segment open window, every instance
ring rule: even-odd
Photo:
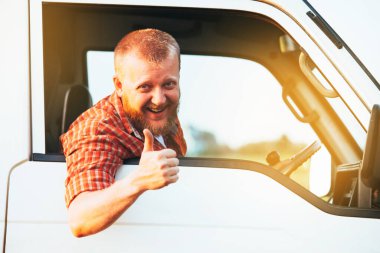
[[[45,155],[61,153],[58,138],[71,119],[63,119],[64,112],[74,116],[113,91],[112,77],[113,73],[113,48],[123,35],[135,29],[153,27],[166,31],[173,35],[180,44],[182,56],[181,77],[181,103],[179,116],[185,133],[189,148],[188,156],[199,160],[184,159],[186,165],[193,166],[245,169],[246,161],[267,164],[267,155],[273,151],[278,151],[282,160],[287,159],[315,140],[322,142],[322,147],[313,157],[311,161],[306,161],[288,175],[281,174],[276,180],[285,185],[289,177],[296,185],[291,189],[296,192],[302,188],[308,191],[303,197],[313,199],[318,195],[319,207],[328,210],[330,204],[355,207],[357,203],[357,191],[345,187],[338,196],[347,196],[347,191],[353,194],[337,203],[338,181],[343,180],[339,185],[357,186],[357,167],[352,174],[337,178],[337,172],[346,164],[354,164],[362,158],[361,140],[366,133],[357,134],[348,123],[354,119],[345,120],[329,97],[318,89],[320,82],[306,71],[317,72],[312,59],[307,58],[307,54],[280,25],[267,17],[253,13],[205,9],[149,7],[136,7],[113,5],[94,5],[43,3],[45,131]],[[81,90],[75,99],[68,99],[73,88]],[[330,87],[333,97],[339,99],[339,95]],[[275,173],[273,168],[268,166],[268,174]],[[78,105],[67,104],[72,100]],[[76,108],[75,112],[67,108]]]

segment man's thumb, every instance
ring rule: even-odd
[[[143,132],[145,137],[144,146],[143,152],[151,151],[155,150],[153,148],[154,138],[152,134],[149,129],[144,129]]]

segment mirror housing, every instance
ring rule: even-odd
[[[380,189],[380,105],[376,103],[373,107],[371,114],[371,117],[367,134],[366,144],[363,156],[361,175],[362,180],[365,185],[373,189]]]

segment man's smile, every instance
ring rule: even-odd
[[[170,105],[166,104],[162,106],[147,106],[146,105],[145,110],[147,113],[148,118],[151,120],[159,121],[160,120],[167,119],[168,114],[169,106]]]
[[[147,107],[147,110],[153,113],[159,113],[165,110],[166,108],[167,107],[155,108]]]

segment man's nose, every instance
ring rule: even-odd
[[[165,93],[162,89],[158,88],[153,91],[152,98],[152,103],[156,105],[161,105],[166,103],[166,95]]]

